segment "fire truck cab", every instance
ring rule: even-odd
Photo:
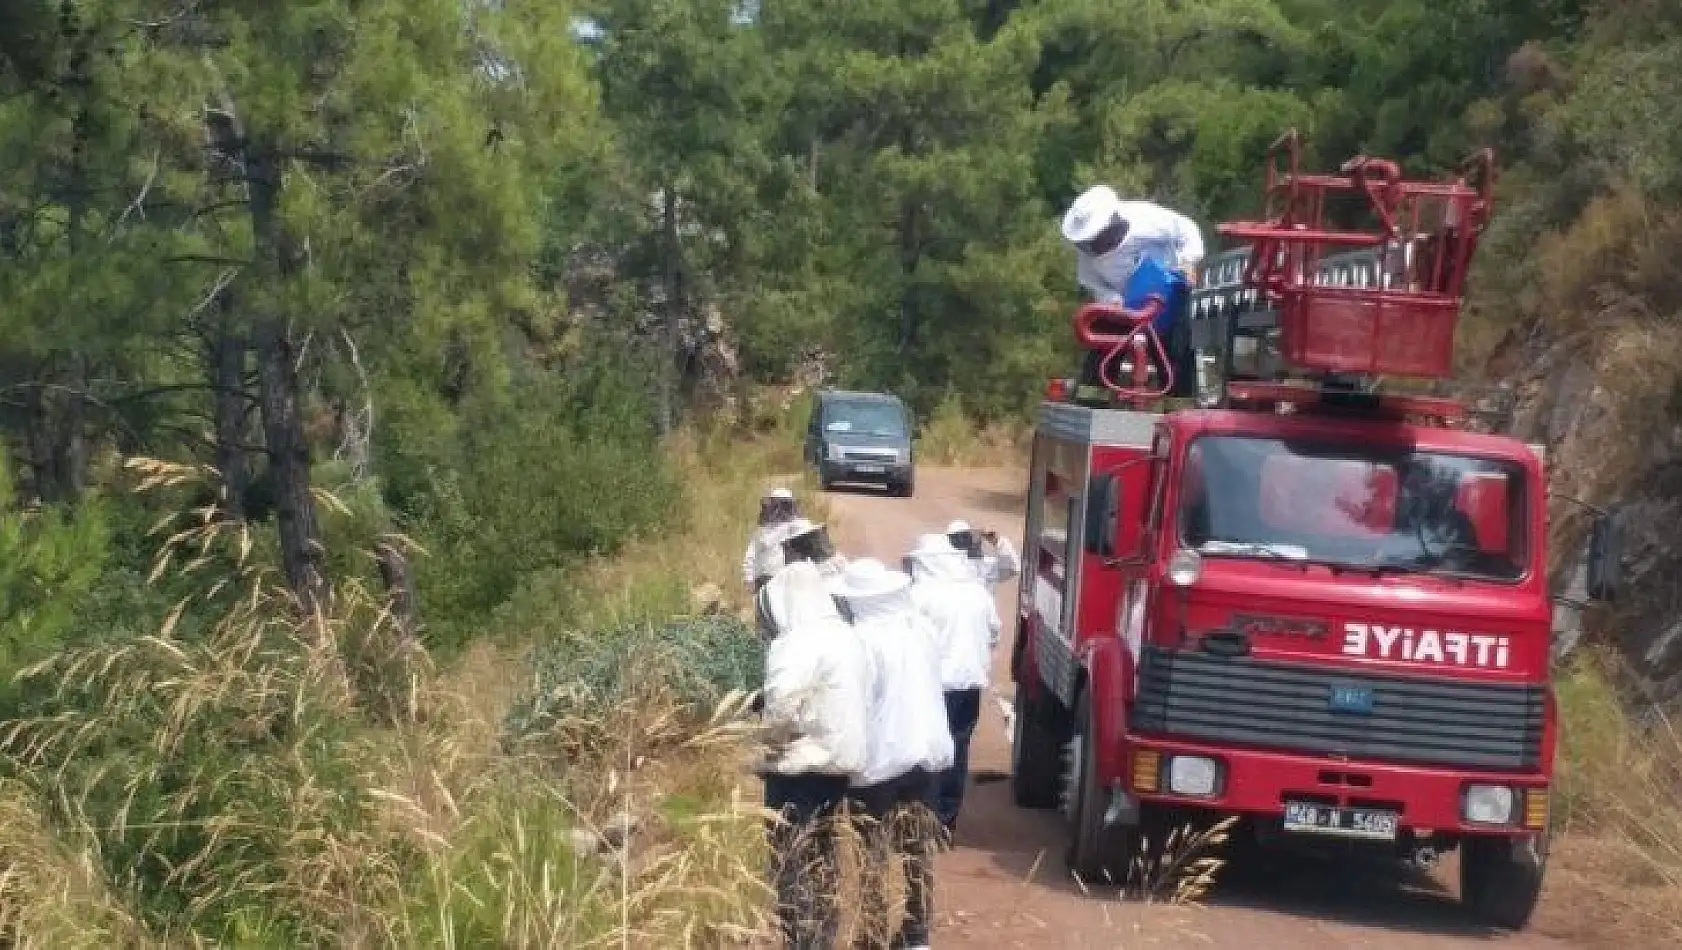
[[[1167,385],[1138,371],[1135,390],[1115,388],[1107,405],[1084,404],[1059,380],[1040,410],[1031,468],[1013,673],[1017,691],[1013,746],[1013,796],[1024,807],[1062,807],[1069,827],[1069,866],[1090,881],[1125,868],[1152,819],[1172,815],[1239,815],[1260,835],[1370,842],[1423,865],[1458,847],[1463,902],[1497,927],[1522,928],[1537,901],[1548,849],[1556,725],[1550,670],[1547,482],[1540,447],[1469,429],[1463,408],[1447,400],[1381,394],[1369,376],[1351,382],[1338,362],[1376,364],[1399,349],[1380,332],[1347,332],[1358,316],[1379,324],[1388,305],[1398,334],[1423,311],[1406,309],[1406,286],[1328,284],[1319,258],[1265,242],[1262,226],[1237,225],[1263,259],[1219,307],[1198,300],[1196,314],[1273,309],[1275,360],[1309,379],[1233,380],[1230,355],[1239,320],[1211,335],[1226,353],[1198,368],[1218,381],[1218,396],[1173,412],[1156,405]],[[1590,560],[1590,590],[1608,598],[1616,588],[1614,532],[1597,521]],[[1144,357],[1147,314],[1139,314],[1105,358]],[[1463,204],[1461,224],[1487,213],[1487,193],[1434,185]],[[1317,221],[1292,220],[1288,203],[1265,234],[1333,233]],[[1431,353],[1401,350],[1425,369],[1446,369],[1440,338]],[[1297,273],[1268,282],[1281,259]],[[1324,181],[1361,190],[1357,175]],[[1401,242],[1373,242],[1381,256]]]

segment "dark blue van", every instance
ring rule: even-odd
[[[912,416],[900,399],[890,394],[830,390],[817,392],[805,442],[805,460],[818,474],[825,491],[838,482],[881,484],[898,497],[911,497],[914,491],[915,471]]]

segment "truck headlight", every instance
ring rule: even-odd
[[[1175,794],[1188,796],[1205,797],[1214,795],[1219,785],[1219,766],[1213,759],[1200,756],[1174,756],[1169,759],[1168,776],[1168,790]]]
[[[1187,549],[1181,549],[1172,556],[1167,565],[1167,575],[1170,582],[1178,587],[1188,587],[1195,583],[1201,575],[1202,563],[1201,555],[1195,551]]]
[[[828,445],[827,456],[828,460],[833,461],[841,461],[844,457],[844,452],[842,447],[835,444]]]
[[[1496,785],[1469,785],[1465,792],[1463,802],[1463,816],[1467,823],[1485,825],[1507,825],[1512,823],[1516,795],[1511,787]]]

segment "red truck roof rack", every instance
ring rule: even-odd
[[[1447,378],[1453,374],[1454,341],[1469,265],[1493,209],[1494,155],[1487,148],[1468,160],[1454,179],[1436,182],[1404,180],[1396,163],[1360,155],[1344,163],[1339,175],[1312,174],[1301,171],[1302,138],[1292,129],[1269,148],[1263,220],[1221,223],[1218,233],[1249,248],[1243,282],[1278,310],[1279,348],[1287,366],[1300,373]],[[1372,264],[1357,283],[1324,266],[1348,250],[1367,250]],[[1352,218],[1372,222],[1373,230],[1353,230]]]
[[[1470,417],[1467,407],[1457,400],[1432,396],[1391,394],[1310,383],[1236,382],[1226,385],[1229,404],[1235,408],[1271,412],[1302,412],[1320,415],[1345,415],[1416,422],[1447,427],[1463,426]]]
[[[1056,401],[1081,399],[1081,387],[1101,387],[1105,400],[1138,409],[1153,407],[1189,372],[1201,404],[1254,410],[1332,412],[1409,418],[1444,426],[1464,423],[1466,408],[1446,398],[1377,394],[1381,378],[1446,379],[1453,374],[1455,336],[1470,263],[1493,210],[1494,156],[1490,149],[1476,153],[1447,181],[1405,180],[1395,162],[1364,156],[1349,159],[1335,176],[1302,171],[1302,137],[1291,129],[1269,148],[1261,219],[1223,223],[1216,229],[1233,247],[1207,260],[1185,316],[1191,326],[1177,353],[1158,338],[1151,325],[1163,302],[1155,299],[1141,312],[1088,303],[1074,318],[1078,343],[1100,360],[1078,380],[1057,381],[1047,393]],[[1239,367],[1246,345],[1253,360]]]

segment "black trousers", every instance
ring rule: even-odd
[[[946,691],[944,695],[949,729],[954,745],[954,760],[952,766],[940,773],[935,783],[933,806],[938,817],[948,834],[954,833],[968,782],[969,762],[969,746],[979,719],[981,704],[981,688]]]
[[[875,950],[897,950],[929,944],[932,921],[934,820],[928,811],[935,775],[918,768],[893,780],[853,790],[854,807],[866,815],[869,865],[863,892],[864,927],[858,946]],[[902,919],[897,922],[887,905],[885,876],[895,859],[903,865],[906,881],[906,896]]]
[[[811,775],[784,776],[772,774],[765,777],[766,806],[782,818],[771,829],[772,878],[777,894],[777,913],[785,947],[795,950],[829,950],[835,942],[839,922],[834,898],[838,887],[835,828],[831,820],[847,797],[848,781],[845,776]]]

